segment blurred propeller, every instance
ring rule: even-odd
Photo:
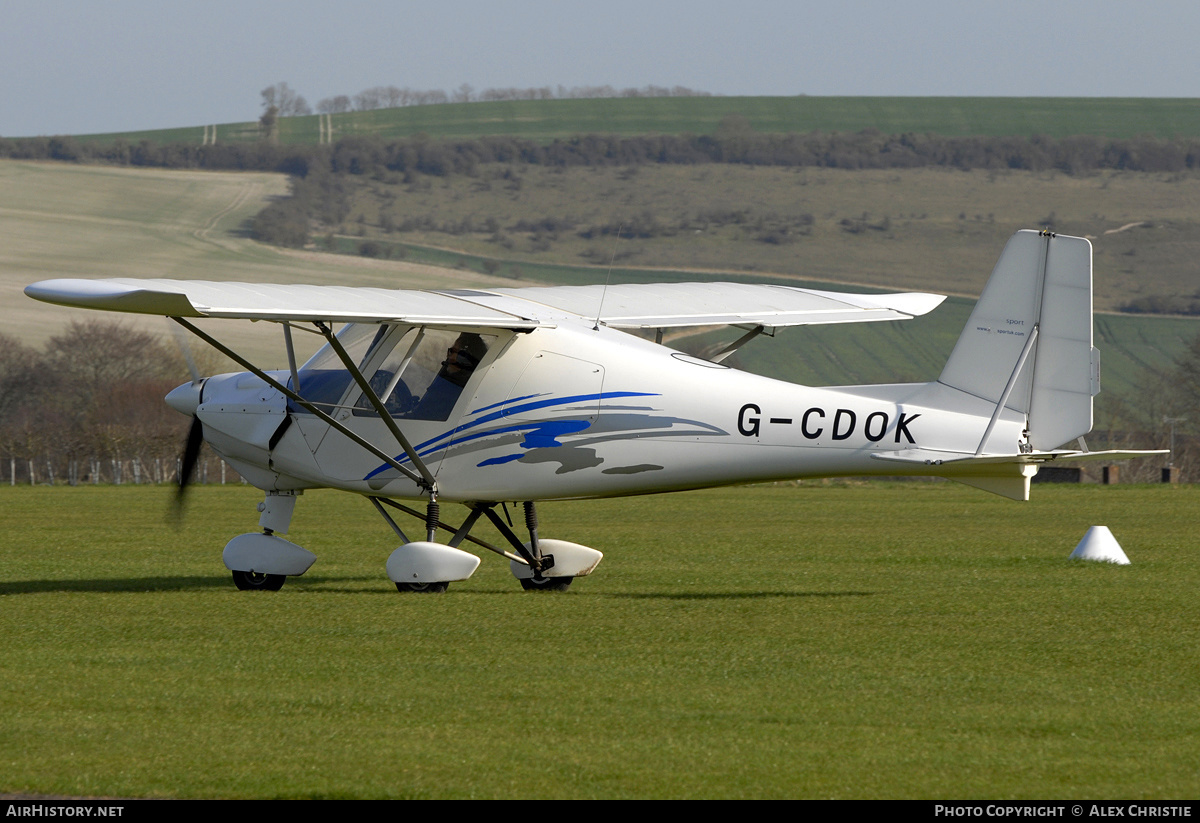
[[[187,490],[193,477],[203,441],[203,426],[198,416],[193,415],[184,449],[181,456],[177,490],[175,498],[175,514],[177,518],[181,516]]]
[[[195,412],[201,400],[203,380],[192,354],[189,341],[186,334],[180,326],[168,319],[168,326],[185,360],[192,379],[191,385],[185,384],[172,391],[166,398],[167,403],[179,411],[191,415],[191,424],[180,460],[180,467],[173,511],[177,523],[181,520],[186,494],[194,474],[203,442],[203,426]]]

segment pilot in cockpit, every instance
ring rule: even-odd
[[[487,345],[480,335],[473,333],[461,333],[447,351],[447,356],[437,374],[421,398],[410,416],[415,419],[432,420],[446,420],[474,371],[487,352]]]

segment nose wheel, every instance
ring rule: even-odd
[[[528,578],[521,578],[520,583],[523,589],[527,591],[553,591],[562,592],[567,590],[574,577],[568,577],[552,578],[546,577],[532,577]]]
[[[232,575],[234,583],[239,590],[252,590],[277,591],[281,589],[286,580],[286,576],[233,570]]]
[[[408,583],[401,583],[397,582],[396,586],[399,592],[429,593],[430,594],[447,592],[448,587],[448,582]]]

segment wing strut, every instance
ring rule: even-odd
[[[437,485],[436,480],[426,464],[422,461],[412,446],[403,434],[382,402],[332,331],[324,322],[317,321],[315,325],[325,337],[332,348],[341,360],[357,384],[403,449],[406,455],[419,472],[424,481],[423,485],[430,491],[431,495],[436,496]]]
[[[173,320],[239,364],[271,386],[365,449],[370,452],[426,490],[433,491],[427,484],[425,478],[399,463],[395,458],[378,448],[320,409],[212,337],[180,317],[172,316]]]
[[[282,325],[290,372],[291,372],[293,383],[297,392],[301,391],[296,358],[291,331],[291,323],[285,320]]]
[[[711,362],[720,363],[735,352],[741,347],[765,331],[765,326],[760,324],[756,326],[741,337],[727,346],[711,358]]]

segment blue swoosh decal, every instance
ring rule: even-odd
[[[526,403],[503,410],[495,411],[469,423],[461,425],[414,446],[414,450],[422,457],[440,448],[447,448],[487,436],[537,428],[544,425],[546,421],[533,421],[498,429],[492,429],[443,442],[460,433],[511,415],[546,408],[594,400],[601,401],[612,398],[646,396],[658,396],[658,393],[638,392],[602,392],[593,394],[575,395],[556,399],[552,398]],[[367,480],[392,467],[384,463],[363,478]],[[394,458],[402,465],[408,462],[407,455],[402,452]],[[485,407],[477,411],[482,411],[504,403]],[[528,395],[533,398],[539,395]]]
[[[538,393],[510,399],[496,403],[468,412],[466,416],[471,416],[493,408],[499,407],[535,397],[544,396],[549,393]]]

